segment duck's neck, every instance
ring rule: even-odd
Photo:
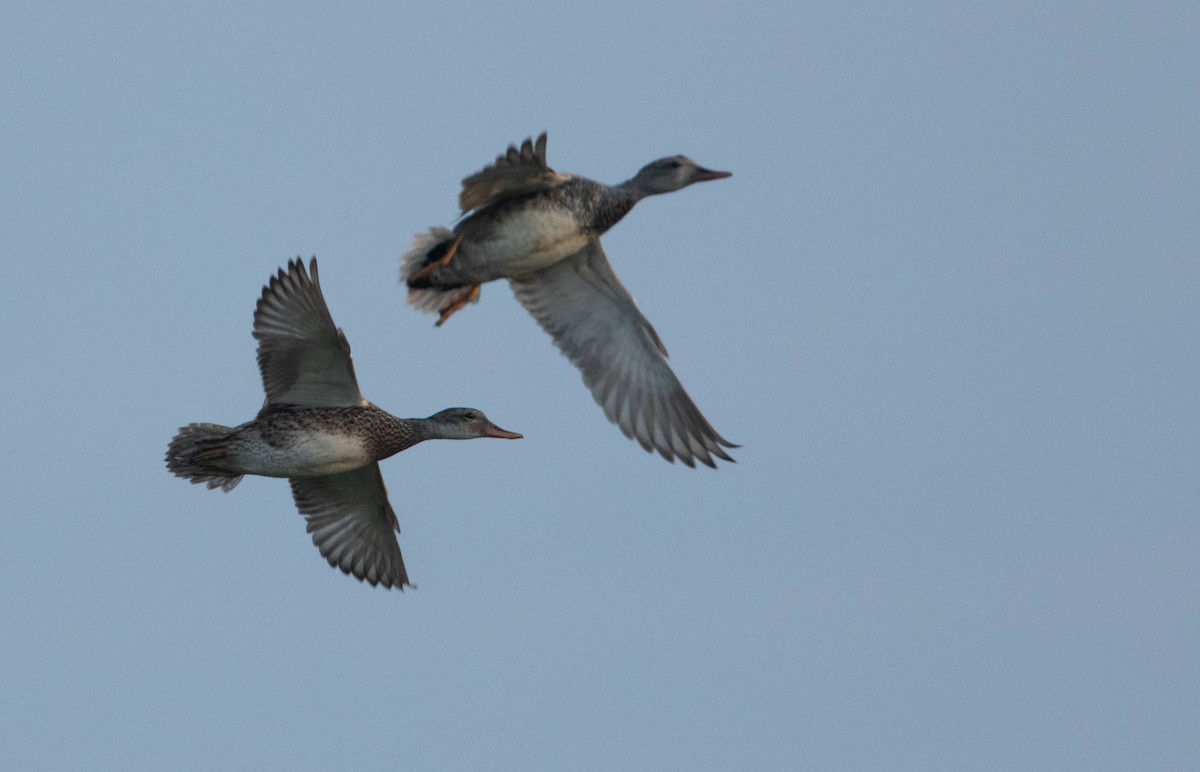
[[[591,183],[595,186],[589,194],[584,194],[584,208],[588,211],[591,228],[597,236],[602,235],[621,220],[643,196],[625,183],[615,186],[610,186],[599,183]]]
[[[610,186],[610,189],[631,201],[631,206],[646,197],[655,193],[645,189],[638,181],[638,177],[636,176],[614,186]]]
[[[428,419],[419,418],[407,419],[400,419],[379,409],[382,420],[386,422],[386,430],[372,433],[372,440],[378,444],[378,450],[381,458],[389,457],[425,440],[436,436],[432,430]]]

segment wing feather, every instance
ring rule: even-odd
[[[510,145],[506,153],[498,156],[493,164],[464,179],[459,199],[462,214],[483,209],[500,201],[553,188],[569,180],[571,176],[556,173],[546,162],[546,133],[542,132],[535,142],[527,138],[518,149],[515,145]]]
[[[256,306],[253,335],[259,341],[257,357],[269,405],[328,406],[347,406],[365,404],[357,383],[349,344],[343,332],[334,324],[320,288],[316,257],[311,260],[311,273],[305,270],[304,262],[297,258],[271,278]]]
[[[665,346],[610,267],[599,240],[593,240],[580,252],[543,270],[510,281],[518,299],[551,336],[560,350],[582,371],[584,381],[608,418],[648,451],[655,450],[670,462],[677,458],[692,467],[698,461],[715,468],[714,457],[728,461],[734,460],[722,449],[739,447],[721,437],[703,416],[668,365]]]
[[[371,464],[348,472],[318,477],[296,478],[289,479],[297,508],[307,521],[307,528],[321,554],[331,565],[372,585],[382,584],[385,588],[410,586],[396,534],[399,530],[397,518],[390,504],[378,464]]]

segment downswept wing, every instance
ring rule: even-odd
[[[257,356],[268,405],[325,406],[349,406],[366,404],[357,384],[349,344],[343,332],[334,323],[320,289],[316,257],[311,260],[311,273],[306,272],[303,261],[297,258],[271,278],[256,306],[253,335],[259,341]]]
[[[555,187],[569,180],[570,176],[557,173],[546,164],[546,144],[547,136],[544,131],[534,142],[527,138],[518,149],[515,145],[510,145],[506,153],[497,157],[493,165],[488,166],[463,180],[459,201],[463,215],[473,210],[478,211],[506,199],[542,191]]]
[[[556,345],[582,372],[584,381],[609,419],[618,425],[627,437],[636,439],[646,451],[656,450],[668,461],[678,458],[690,467],[696,460],[715,468],[712,456],[732,462],[722,447],[738,447],[722,438],[705,419],[670,368],[665,347],[613,271],[598,240],[593,240],[578,253],[538,272],[510,280],[517,298],[552,337]]]
[[[318,477],[293,478],[289,480],[297,508],[307,521],[307,529],[321,554],[331,565],[372,585],[382,584],[385,588],[410,586],[396,534],[399,530],[397,518],[390,504],[378,464],[374,463],[348,472]]]

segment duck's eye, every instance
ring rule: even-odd
[[[682,164],[679,160],[674,160],[669,163],[669,168],[674,169],[680,168]]]
[[[468,411],[463,414],[464,419],[469,420],[475,420],[479,417],[477,414],[471,411]]]

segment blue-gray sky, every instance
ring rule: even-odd
[[[0,571],[0,763],[4,768],[819,769],[1195,768],[1200,761],[1200,335],[1200,54],[1195,4],[1015,4],[972,10],[929,4],[684,3],[547,4],[99,5],[8,3],[0,13],[0,198],[4,277],[0,285],[4,553]],[[606,422],[573,369],[500,283],[441,329],[402,304],[397,262],[416,231],[453,221],[459,181],[517,140],[545,130],[554,168],[616,183],[659,155],[682,153],[735,176],[644,202],[604,240],[615,267],[667,344],[677,373],[718,431],[744,445],[721,470],[691,470],[648,455]],[[376,591],[329,568],[313,547],[282,480],[250,479],[228,496],[168,476],[161,457],[173,430],[190,421],[242,422],[262,403],[250,319],[262,283],[291,256],[317,254],[332,315],[350,337],[364,394],[400,416],[473,405],[526,440],[426,443],[383,463],[415,592]]]

